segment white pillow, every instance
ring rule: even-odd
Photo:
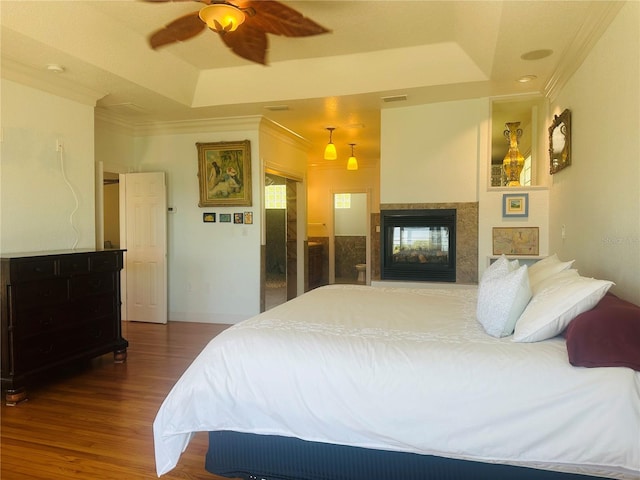
[[[515,266],[512,262],[508,262],[505,257],[504,262],[500,259],[493,263],[492,267],[500,262],[496,267],[486,270],[479,285],[476,317],[487,333],[494,337],[504,337],[512,334],[517,321],[529,301],[531,294],[527,266],[517,267],[516,271],[511,269]]]
[[[487,279],[494,278],[505,274],[518,268],[519,268],[519,261],[517,260],[509,261],[503,253],[501,256],[497,258],[494,262],[489,265],[481,277],[480,284]]]
[[[534,296],[538,288],[538,284],[545,279],[550,277],[559,272],[570,268],[574,262],[574,260],[563,262],[558,259],[557,254],[553,254],[535,263],[529,267],[529,282]]]
[[[562,279],[574,279],[580,276],[577,269],[570,268],[565,270],[558,272],[540,281],[536,285],[536,290],[531,293],[535,295],[546,288],[555,284]]]
[[[536,342],[551,338],[561,333],[577,315],[593,308],[602,298],[614,283],[609,281],[583,277],[570,271],[559,273],[544,282],[541,289],[533,295],[528,305],[516,323],[513,341],[519,342]]]

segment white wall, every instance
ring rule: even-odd
[[[217,120],[205,125],[192,125],[183,132],[166,126],[156,134],[149,132],[134,138],[135,171],[162,171],[166,173],[168,205],[174,208],[175,213],[168,214],[168,288],[169,320],[217,323],[236,323],[260,312],[260,257],[263,222],[262,214],[264,175],[264,164],[304,181],[306,164],[306,149],[302,142],[294,139],[281,128],[260,117],[248,117],[243,119]],[[240,141],[249,140],[251,144],[252,206],[198,207],[199,196],[197,151],[196,143]],[[252,212],[254,223],[249,225],[219,222],[221,213],[239,213]],[[306,221],[304,195],[300,195],[299,225],[305,226]],[[201,216],[205,212],[216,212],[217,223],[204,223]],[[302,247],[304,239],[303,233],[300,240],[299,268],[304,268]],[[300,293],[304,286],[304,277],[300,275]]]
[[[116,124],[111,121],[107,121],[96,114],[95,125],[95,159],[96,165],[102,164],[103,171],[115,173],[125,173],[134,171],[136,163],[134,137],[132,129],[130,126]]]
[[[640,35],[640,2],[627,2],[578,70],[564,87],[552,104],[552,114],[558,114],[567,107],[572,113],[572,165],[553,175],[550,199],[550,236],[551,250],[557,252],[562,259],[576,259],[575,265],[582,275],[608,279],[617,283],[612,292],[634,303],[640,303]],[[566,239],[561,238],[562,225],[565,225]]]
[[[486,124],[481,133],[481,128],[486,122],[488,114],[487,102],[484,98],[466,101],[446,102],[417,106],[382,110],[381,160],[380,173],[380,200],[382,204],[391,203],[474,202],[478,200],[478,166],[480,161],[486,161],[487,151],[480,148],[480,141],[487,141]]]
[[[544,256],[554,253],[549,250],[549,224],[548,220],[549,208],[549,191],[545,188],[501,188],[499,189],[485,189],[480,191],[479,216],[479,275],[480,277],[489,263],[489,257],[493,255],[493,244],[492,239],[493,227],[537,227],[539,231],[539,255]],[[529,216],[525,217],[502,218],[502,211],[503,195],[513,193],[527,193],[529,202]]]
[[[492,242],[492,227],[538,227],[540,239],[539,255],[548,255],[548,191],[545,187],[523,188],[489,188],[490,166],[490,99],[484,98],[464,101],[448,102],[411,107],[382,110],[381,203],[418,203],[479,202],[478,272],[481,277],[493,253]],[[525,218],[502,218],[502,202],[504,193],[529,193],[529,216]]]
[[[168,206],[173,207],[176,213],[168,214],[168,290],[169,320],[220,323],[236,323],[259,312],[260,262],[260,223],[259,219],[260,199],[256,174],[259,170],[257,121],[250,121],[243,129],[241,125],[234,131],[225,130],[196,133],[148,135],[135,138],[135,153],[138,171],[161,171],[166,173]],[[251,141],[251,168],[253,177],[252,188],[253,207],[198,207],[199,198],[197,142]],[[241,212],[254,211],[254,225],[219,223],[219,214]],[[218,217],[217,223],[203,223],[203,212],[215,212]]]
[[[2,79],[2,147],[0,186],[0,252],[6,253],[83,248],[93,248],[95,243],[94,150],[94,118],[93,107]],[[63,144],[63,152],[56,152],[56,144],[58,140]]]

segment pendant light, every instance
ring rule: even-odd
[[[356,157],[354,155],[354,148],[355,144],[354,143],[350,143],[351,149],[351,155],[348,160],[347,165],[347,170],[358,170],[358,165]]]
[[[329,142],[325,148],[324,155],[324,159],[327,160],[333,160],[337,159],[337,154],[335,145],[332,141],[332,133],[335,128],[336,127],[328,127],[325,129],[329,130],[330,135],[329,138]]]

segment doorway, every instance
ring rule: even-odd
[[[370,284],[370,271],[368,259],[370,258],[369,209],[369,197],[368,193],[357,192],[333,193],[333,262],[334,283],[345,284]]]
[[[297,260],[297,181],[274,173],[265,173],[265,246],[264,309],[268,310],[297,296],[297,273],[298,269]]]
[[[102,241],[104,249],[115,248],[119,248],[120,244],[120,223],[119,200],[120,202],[119,176],[117,173],[107,172],[103,172],[103,237]]]
[[[266,174],[265,179],[265,295],[265,311],[287,301],[287,278],[286,257],[287,253],[286,238],[286,178],[271,174]]]

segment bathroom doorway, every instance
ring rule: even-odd
[[[333,270],[333,283],[344,284],[370,284],[370,270],[368,266],[370,255],[370,240],[369,195],[365,192],[346,192],[342,193],[333,193],[333,261],[329,268]]]
[[[297,207],[297,181],[272,173],[265,173],[265,263],[264,308],[268,310],[293,298],[297,295]]]

